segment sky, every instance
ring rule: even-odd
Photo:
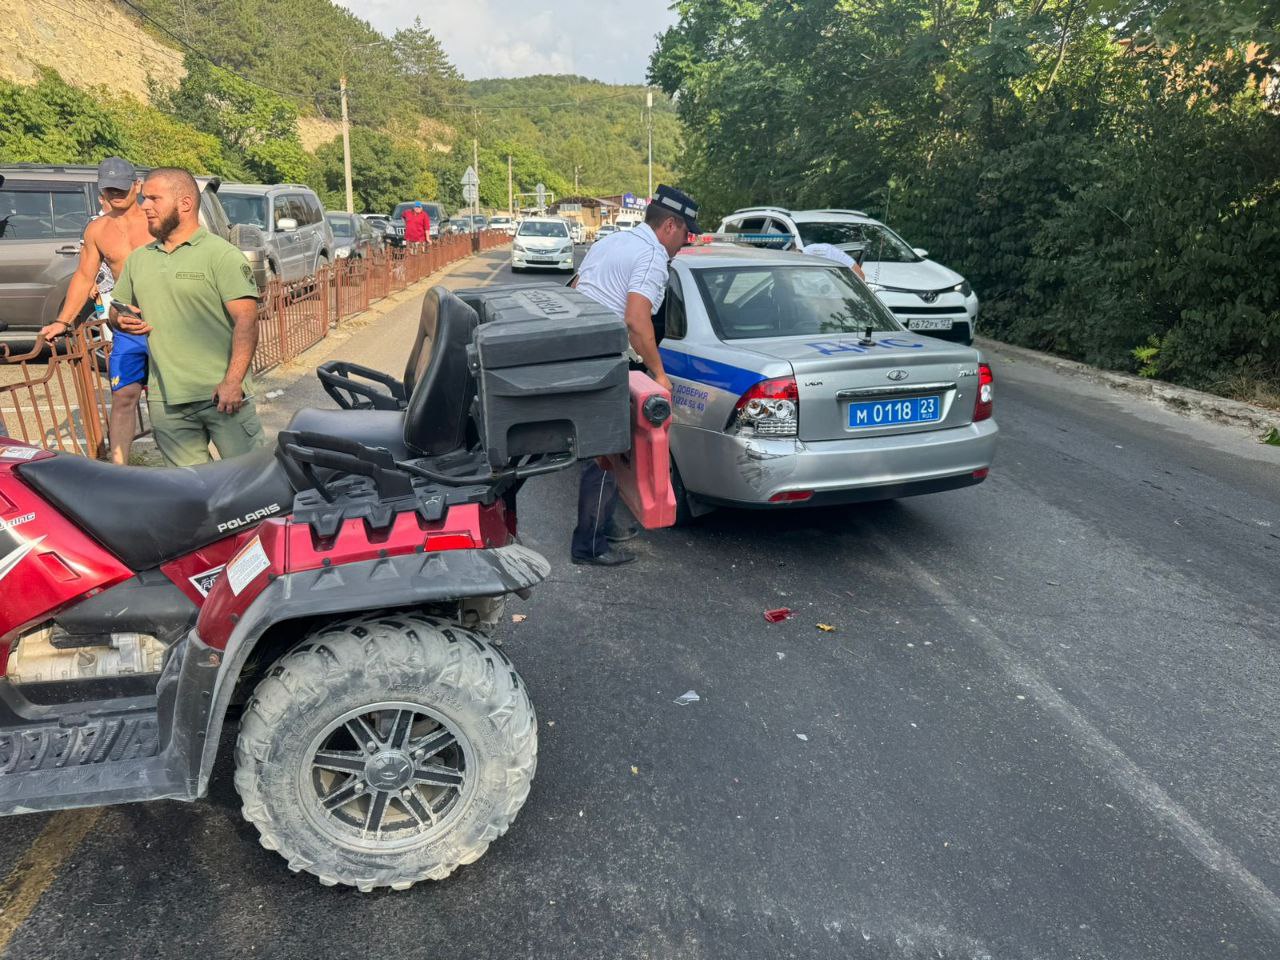
[[[386,35],[411,24],[417,15],[442,43],[448,55],[468,79],[521,76],[542,73],[575,74],[612,83],[642,83],[656,35],[674,22],[676,16],[666,8],[671,0],[562,0],[556,4],[535,0],[472,0],[464,3],[437,2],[432,4],[406,3],[401,0],[336,0]]]

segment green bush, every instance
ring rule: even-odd
[[[1029,0],[976,6],[916,0],[852,5],[834,0],[725,5],[716,0],[684,0],[677,25],[664,34],[650,65],[651,78],[676,98],[685,131],[685,181],[702,200],[708,220],[746,203],[864,208],[887,220],[910,240],[968,277],[981,298],[981,332],[1098,364],[1212,389],[1259,381],[1280,384],[1280,248],[1280,114],[1273,99],[1274,61],[1247,38],[1274,39],[1276,6],[1259,2],[1232,9],[1179,2],[1162,7],[1108,0],[1086,7],[1073,0]],[[1115,22],[1129,22],[1135,34],[1116,36]]]

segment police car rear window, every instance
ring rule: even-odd
[[[780,265],[698,269],[693,272],[716,333],[723,341],[862,332],[870,327],[875,331],[898,331],[904,329],[867,289],[855,280],[852,272],[843,268]]]

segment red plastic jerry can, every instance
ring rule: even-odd
[[[669,434],[671,415],[671,394],[642,372],[630,371],[629,378],[632,425],[632,446],[630,451],[601,458],[602,465],[613,473],[621,498],[641,525],[648,530],[675,525],[676,503],[670,480]]]

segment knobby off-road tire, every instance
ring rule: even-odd
[[[537,723],[530,697],[507,657],[475,633],[446,620],[415,614],[393,613],[381,616],[367,615],[323,626],[277,662],[245,709],[236,746],[235,784],[243,802],[243,815],[258,828],[262,845],[281,854],[292,870],[312,872],[324,885],[347,884],[366,892],[383,886],[402,890],[423,879],[444,879],[458,866],[475,861],[508,827],[527,798],[536,767]],[[330,811],[344,790],[361,794]],[[368,830],[378,804],[379,830]],[[351,731],[367,733],[357,743]]]

